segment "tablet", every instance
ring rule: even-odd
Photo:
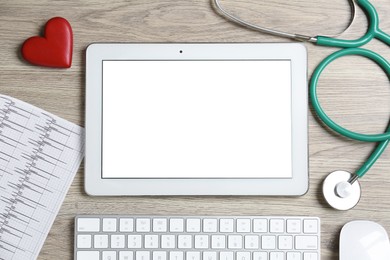
[[[111,44],[99,43],[88,46],[86,54],[86,134],[85,189],[89,195],[302,195],[308,190],[308,143],[307,112],[308,108],[307,77],[307,56],[305,47],[301,44],[263,44],[257,43],[237,44]]]

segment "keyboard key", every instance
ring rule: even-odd
[[[263,235],[261,238],[261,249],[265,250],[269,250],[276,249],[276,238],[275,236]]]
[[[240,233],[249,233],[251,230],[251,220],[249,219],[237,219],[236,223],[237,227],[237,232]]]
[[[226,237],[223,235],[212,235],[211,238],[211,248],[214,249],[222,249],[226,248]]]
[[[233,252],[220,252],[220,256],[219,260],[234,260],[234,257]]]
[[[157,219],[153,219],[153,232],[167,232],[167,219],[161,218],[155,218]]]
[[[318,260],[318,256],[317,253],[307,252],[305,252],[304,255],[303,260]]]
[[[270,252],[270,260],[285,260],[285,256],[283,252]]]
[[[111,248],[124,248],[125,246],[125,235],[112,235],[111,238]]]
[[[90,235],[78,235],[77,238],[77,247],[80,248],[84,249],[91,248],[92,246],[92,236]]]
[[[119,254],[119,260],[133,260],[133,252],[131,251],[120,251]]]
[[[102,254],[102,260],[116,260],[117,252],[115,251],[103,251]]]
[[[192,236],[190,235],[179,235],[178,238],[178,248],[181,249],[187,249],[192,247]]]
[[[301,253],[299,252],[287,252],[287,259],[285,260],[301,260]]]
[[[288,219],[287,222],[287,232],[290,233],[295,233],[293,234],[301,233],[301,220],[297,219]]]
[[[236,255],[236,260],[251,260],[251,253],[249,252],[237,252]]]
[[[266,219],[254,219],[253,222],[253,232],[258,233],[264,233],[268,232],[268,220]]]
[[[217,219],[204,219],[203,222],[203,232],[210,233],[217,232],[218,228],[218,223]]]
[[[77,254],[77,259],[75,260],[100,260],[100,255],[99,251],[78,251]]]
[[[278,249],[285,250],[289,250],[293,249],[293,237],[291,236],[279,236],[278,239]]]
[[[142,236],[140,235],[128,235],[128,248],[134,249],[138,249],[142,247]]]
[[[173,235],[162,235],[161,238],[161,247],[164,249],[171,249],[175,248],[176,243],[175,236]]]
[[[94,248],[108,248],[108,235],[95,235],[94,238]]]
[[[284,231],[284,220],[282,219],[271,219],[270,222],[270,232],[273,233],[283,233]]]
[[[201,223],[200,219],[187,219],[186,222],[187,232],[192,232],[190,233],[196,232],[200,232],[201,230]]]
[[[298,250],[315,250],[317,249],[318,241],[318,237],[316,236],[296,236],[295,239],[295,248]]]
[[[244,239],[245,243],[244,244],[245,249],[259,249],[259,236],[255,235],[246,235]]]
[[[98,218],[78,218],[77,221],[77,231],[82,232],[99,232],[100,230],[100,219]]]
[[[167,260],[167,252],[163,251],[154,251],[153,253],[152,260]]]
[[[145,239],[144,246],[146,249],[158,248],[159,244],[159,242],[158,235],[145,235]]]
[[[133,232],[134,230],[134,220],[131,218],[120,218],[119,225],[120,229],[119,227],[120,232]]]
[[[234,230],[234,220],[232,219],[220,219],[220,232],[229,233],[233,232]]]
[[[171,219],[170,220],[170,232],[184,232],[184,220],[182,219],[177,219],[173,218]]]
[[[151,228],[151,223],[150,219],[146,218],[137,218],[136,221],[136,231],[139,232],[150,232]]]
[[[308,219],[304,220],[304,233],[309,234],[316,234],[318,231],[318,221],[315,219]]]
[[[253,255],[253,260],[268,260],[268,253],[266,252],[254,252]]]
[[[116,224],[117,220],[114,218],[103,218],[103,232],[116,232],[117,226],[117,222]]]
[[[169,254],[169,260],[184,260],[184,252],[180,251],[171,251]]]
[[[241,235],[229,235],[228,238],[228,248],[231,249],[241,249],[243,246],[243,239]]]
[[[136,254],[135,260],[150,260],[150,252],[148,251],[136,251],[135,256]]]
[[[217,252],[214,252],[207,251],[203,252],[203,258],[201,259],[206,260],[217,260]]]
[[[205,249],[209,248],[209,236],[207,235],[195,235],[195,249]]]
[[[196,252],[191,251],[187,252],[186,253],[186,260],[200,260],[200,254],[201,256],[200,252]]]

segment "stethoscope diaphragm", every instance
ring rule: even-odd
[[[328,204],[334,208],[340,210],[347,210],[351,209],[356,206],[360,199],[361,195],[360,183],[356,179],[352,184],[349,182],[353,176],[352,174],[346,171],[334,171],[328,175],[325,179],[323,183],[323,194]]]

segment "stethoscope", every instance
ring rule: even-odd
[[[368,30],[365,35],[358,39],[354,40],[346,40],[325,36],[314,36],[314,37],[274,30],[249,23],[227,12],[221,5],[218,0],[213,0],[214,6],[220,15],[231,21],[252,29],[277,36],[284,37],[300,41],[306,41],[314,43],[318,45],[345,48],[328,56],[318,65],[313,74],[310,83],[310,98],[315,111],[323,122],[329,127],[338,133],[349,138],[360,141],[369,142],[378,142],[378,144],[365,163],[353,174],[346,171],[335,171],[329,174],[325,179],[323,183],[323,194],[329,205],[338,210],[347,210],[356,206],[360,199],[361,195],[361,189],[358,179],[363,177],[364,175],[381,155],[387,146],[390,140],[390,125],[383,134],[364,134],[353,132],[339,125],[329,118],[320,105],[317,95],[317,86],[320,75],[327,65],[339,57],[350,55],[359,55],[370,59],[379,65],[390,78],[390,63],[378,54],[370,50],[358,48],[366,44],[375,38],[390,46],[390,36],[379,29],[379,20],[378,15],[373,5],[367,0],[348,0],[351,6],[352,15],[348,27],[342,32],[345,32],[352,24],[356,15],[356,9],[355,2],[364,10],[369,20]]]

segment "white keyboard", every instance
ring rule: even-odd
[[[260,216],[142,216],[109,215],[79,215],[75,219],[74,260],[81,260],[320,260],[320,219],[316,217],[296,217],[276,216],[272,217]]]

